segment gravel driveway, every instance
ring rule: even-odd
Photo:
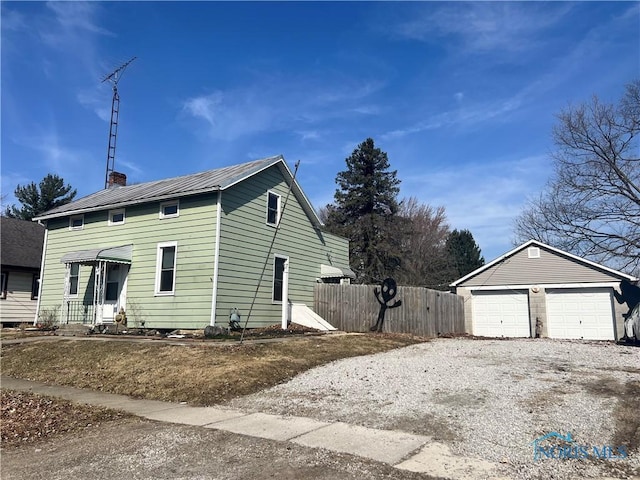
[[[497,473],[513,478],[581,478],[609,476],[621,478],[640,474],[640,455],[637,444],[640,432],[625,433],[616,422],[625,395],[637,395],[640,390],[640,349],[599,342],[556,341],[543,339],[503,340],[475,340],[459,338],[436,340],[385,353],[342,360],[309,371],[286,383],[256,394],[231,401],[230,406],[255,411],[339,421],[371,427],[402,430],[431,436],[435,441],[447,444],[456,455],[483,459],[497,464]],[[533,440],[550,432],[571,433],[576,445],[601,448],[606,445],[628,447],[630,456],[617,459],[545,459],[534,461]]]

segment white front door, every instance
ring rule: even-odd
[[[98,319],[98,323],[114,323],[115,319],[115,315],[119,312],[120,308],[125,306],[126,302],[126,282],[129,266],[124,264],[107,264],[104,282],[104,299],[100,314]]]

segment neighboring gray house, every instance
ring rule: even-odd
[[[348,240],[323,232],[316,213],[281,156],[260,160],[179,177],[127,186],[118,184],[42,214],[36,219],[46,223],[45,252],[39,314],[57,317],[61,323],[110,324],[121,309],[125,310],[130,324],[161,329],[202,328],[208,325],[228,325],[230,312],[237,310],[243,324],[251,310],[248,327],[259,327],[290,320],[299,323],[313,314],[306,305],[313,306],[314,284],[321,281],[340,281],[354,276],[348,267]]]
[[[624,336],[624,314],[628,309],[614,300],[613,289],[619,289],[621,280],[636,281],[634,277],[573,255],[537,241],[531,240],[503,255],[451,284],[457,293],[465,298],[465,315],[466,331],[472,335],[492,337],[543,337],[569,339],[616,340]]]
[[[33,222],[4,217],[0,217],[0,227],[1,247],[0,251],[1,273],[0,308],[0,321],[3,325],[33,321],[36,310],[39,287],[39,282],[44,235],[45,231],[43,226]]]

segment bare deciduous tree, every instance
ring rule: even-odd
[[[446,248],[446,243],[450,233],[450,229],[445,212],[445,208],[441,206],[434,208],[428,205],[419,203],[415,197],[411,197],[400,204],[399,216],[407,220],[405,224],[406,232],[397,232],[403,236],[402,245],[403,254],[400,268],[397,274],[397,280],[400,284],[442,289],[447,289],[449,284],[456,276]]]
[[[640,80],[636,80],[627,86],[625,94],[617,105],[604,103],[594,96],[591,102],[567,109],[558,115],[558,122],[552,132],[557,149],[553,155],[555,170],[543,193],[526,208],[516,221],[515,230],[518,241],[524,241],[533,238],[581,256],[593,259],[619,269],[637,273],[640,268],[640,157],[637,137],[640,132]]]

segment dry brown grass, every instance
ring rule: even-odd
[[[425,340],[409,336],[365,334],[361,335],[337,335],[289,339],[272,343],[219,345],[197,343],[188,345],[170,345],[158,342],[138,343],[140,342],[73,340],[47,341],[4,346],[2,350],[2,374],[14,377],[163,401],[186,402],[193,405],[214,405],[234,397],[253,393],[285,381],[306,370],[338,359],[381,352],[419,342]]]

